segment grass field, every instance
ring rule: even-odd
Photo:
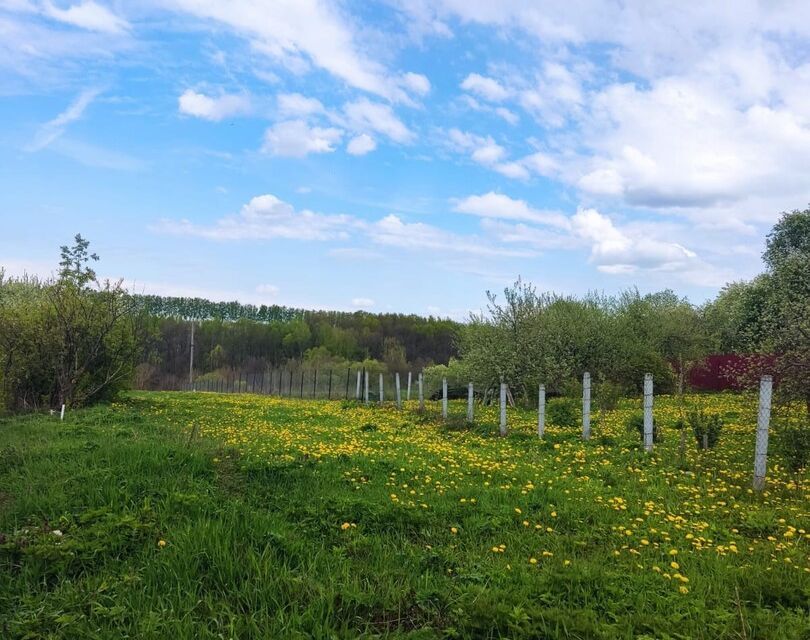
[[[628,401],[596,422],[590,442],[582,443],[577,429],[549,428],[544,442],[537,439],[533,412],[510,410],[510,436],[498,439],[495,408],[479,409],[475,426],[404,411],[246,395],[133,393],[116,405],[67,414],[64,424],[51,417],[29,416],[0,421],[0,637],[5,638],[352,638],[359,637],[458,638],[810,638],[810,490],[771,458],[766,492],[751,492],[756,399],[726,394],[698,400],[724,415],[727,422],[717,449],[699,453],[690,434],[684,458],[679,455],[679,436],[671,427],[678,413],[673,399],[657,398],[656,417],[664,438],[648,456],[623,423],[640,403]],[[451,412],[463,415],[464,405],[451,404]]]

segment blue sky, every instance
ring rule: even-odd
[[[400,311],[461,317],[485,304],[485,290],[500,290],[520,275],[543,289],[566,293],[671,288],[698,303],[714,295],[724,282],[756,275],[765,234],[783,209],[804,208],[810,200],[810,4],[801,2],[674,3],[670,2],[419,0],[344,2],[248,0],[92,1],[0,0],[0,263],[9,272],[51,273],[60,246],[80,231],[102,257],[101,275],[122,278],[136,291],[320,308]]]

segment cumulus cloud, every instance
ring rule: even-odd
[[[378,133],[385,136],[398,143],[408,143],[415,137],[413,133],[394,113],[389,105],[362,98],[345,104],[343,110],[349,127],[360,132],[369,131]]]
[[[591,244],[591,260],[599,270],[608,273],[631,273],[641,269],[672,271],[679,271],[690,268],[694,265],[697,258],[696,253],[677,243],[663,241],[643,236],[632,237],[614,225],[611,219],[594,209],[581,209],[570,219],[574,234]]]
[[[253,198],[241,208],[238,214],[227,216],[216,221],[215,225],[207,226],[195,224],[186,219],[177,221],[165,219],[154,227],[155,231],[168,234],[194,236],[215,240],[269,240],[281,238],[295,240],[338,240],[347,238],[349,230],[359,224],[349,215],[328,215],[306,210],[296,211],[294,207],[271,194],[264,194]]]
[[[431,91],[431,84],[428,78],[424,75],[411,72],[407,72],[402,77],[402,83],[409,91],[414,93],[419,96],[425,96]]]
[[[188,89],[178,97],[178,110],[183,114],[212,121],[220,121],[226,118],[249,113],[251,109],[251,102],[248,96],[236,94],[222,94],[214,97]]]
[[[360,309],[373,307],[375,303],[373,299],[365,297],[356,297],[351,300],[352,307]]]
[[[290,93],[277,95],[277,103],[279,112],[285,116],[289,116],[304,117],[325,112],[325,106],[317,99],[305,96],[299,93]]]
[[[472,195],[456,201],[454,207],[455,211],[485,218],[493,218],[509,220],[517,220],[546,225],[550,225],[566,229],[570,227],[569,219],[559,212],[539,210],[531,207],[523,200],[515,199],[505,195],[493,192],[489,192],[481,195]]]
[[[376,142],[372,137],[366,134],[360,134],[352,139],[347,146],[347,151],[349,154],[358,156],[366,154],[376,149]]]
[[[498,102],[502,101],[507,98],[510,94],[497,80],[483,76],[477,73],[470,73],[461,84],[461,88],[489,101]]]
[[[263,151],[279,156],[296,157],[300,158],[312,153],[332,153],[343,136],[343,132],[339,129],[332,127],[312,127],[303,120],[291,120],[277,123],[266,130],[264,140]]]

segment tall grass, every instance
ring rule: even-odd
[[[0,636],[4,638],[332,638],[385,637],[432,638],[796,638],[807,637],[810,594],[807,523],[810,503],[809,491],[773,459],[768,492],[750,493],[755,400],[722,395],[710,399],[711,408],[727,417],[722,440],[708,453],[691,448],[677,461],[677,437],[666,437],[677,410],[666,398],[658,402],[656,418],[664,436],[652,456],[642,453],[637,433],[626,431],[625,421],[638,407],[625,401],[598,421],[591,442],[581,443],[576,429],[549,425],[545,442],[536,439],[534,414],[510,409],[510,435],[499,439],[494,408],[477,408],[476,425],[443,424],[432,408],[427,415],[338,403],[294,401],[244,395],[137,393],[120,404],[69,414],[64,423],[49,417],[21,417],[0,422]],[[450,408],[461,416],[465,409],[460,402]]]

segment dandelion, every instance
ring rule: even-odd
[[[164,548],[167,544],[165,540],[161,539],[157,542],[158,547],[160,548]]]
[[[351,527],[351,523],[347,522],[345,522],[341,525],[341,529],[344,531],[347,530]]]
[[[456,533],[457,535],[458,531],[457,527],[451,527],[450,529],[451,533],[455,535]]]

